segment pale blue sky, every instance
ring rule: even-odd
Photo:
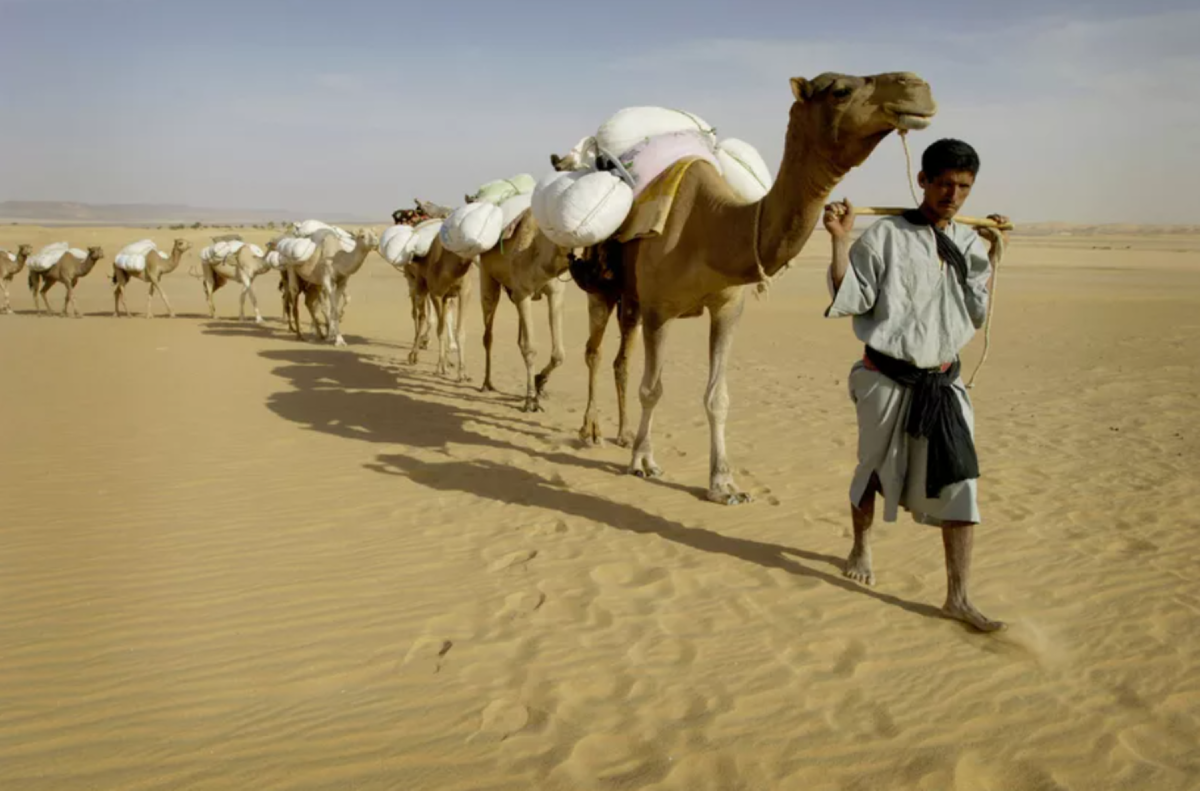
[[[318,3],[305,0],[0,0],[0,199],[140,203],[152,202],[358,214],[382,219],[417,196],[454,204],[483,181],[524,172],[545,174],[550,151],[564,151],[623,105],[660,104],[688,109],[714,124],[720,133],[756,144],[773,171],[779,163],[790,97],[788,78],[835,70],[854,74],[910,69],[927,78],[942,109],[930,129],[909,135],[915,152],[943,135],[964,138],[979,149],[984,165],[967,213],[1003,212],[1023,220],[1200,222],[1200,12],[1184,2],[1024,2],[751,2],[616,0],[582,3],[507,0],[409,3],[357,0]],[[835,192],[865,205],[906,202],[901,144],[891,138]]]

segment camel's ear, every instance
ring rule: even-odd
[[[811,83],[806,79],[799,77],[793,77],[790,81],[792,90],[795,100],[801,102],[806,101],[812,97],[813,91]]]

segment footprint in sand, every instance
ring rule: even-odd
[[[866,648],[864,643],[858,640],[851,640],[839,656],[833,668],[833,673],[840,676],[847,677],[852,676],[866,655]]]
[[[425,636],[416,640],[402,661],[402,668],[407,672],[420,672],[436,674],[441,670],[444,659],[453,646],[452,640]]]
[[[514,619],[527,617],[541,608],[546,600],[546,595],[539,591],[526,591],[511,594],[506,597],[504,606],[497,614],[497,618],[508,619]]]
[[[492,562],[488,567],[488,572],[498,572],[528,563],[537,556],[538,550],[532,550],[524,549],[509,553]]]
[[[490,703],[481,714],[480,726],[477,732],[468,737],[467,742],[499,742],[524,729],[529,722],[530,716],[528,708],[515,700],[499,699]]]

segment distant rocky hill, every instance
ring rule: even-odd
[[[230,224],[253,224],[288,221],[314,216],[330,222],[355,223],[386,222],[390,220],[386,211],[373,218],[349,214],[332,214],[316,215],[284,209],[224,209],[171,204],[93,204],[73,202],[41,201],[1,201],[0,206],[0,222],[10,222],[67,225],[155,225],[175,223]]]

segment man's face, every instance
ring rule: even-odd
[[[931,179],[926,177],[924,173],[919,174],[919,183],[924,191],[924,202],[940,220],[948,220],[954,217],[960,210],[970,193],[976,177],[968,171],[960,171],[948,170]]]

